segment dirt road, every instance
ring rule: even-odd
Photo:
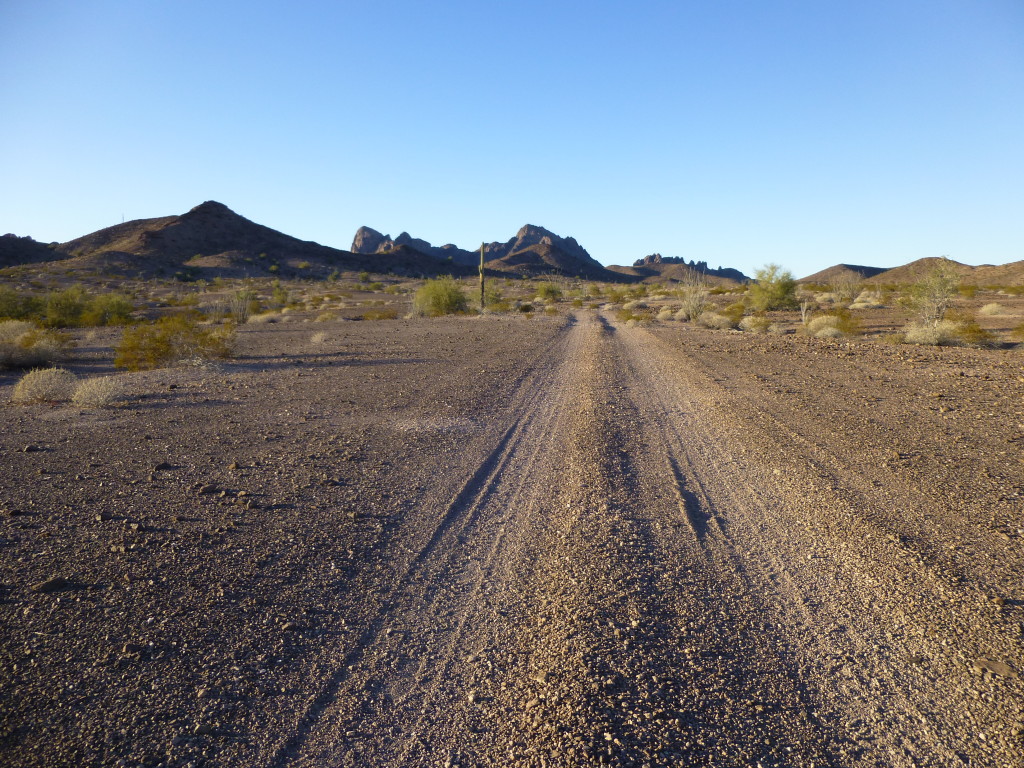
[[[222,584],[221,600],[184,607],[164,634],[188,639],[192,651],[168,646],[160,672],[145,673],[146,652],[103,658],[86,677],[92,711],[47,732],[24,724],[48,710],[9,705],[4,756],[12,764],[52,764],[56,755],[112,764],[315,766],[643,766],[1012,766],[1024,760],[1024,687],[1016,675],[1024,658],[1020,435],[1023,429],[1016,362],[972,352],[908,353],[895,348],[667,328],[628,327],[583,310],[565,321],[452,320],[413,330],[389,329],[395,349],[365,354],[374,366],[318,368],[306,379],[274,379],[279,405],[306,403],[304,413],[246,421],[216,458],[247,451],[248,491],[262,506],[206,546],[147,561],[166,581]],[[38,619],[41,596],[12,588],[7,603],[9,649],[54,628],[53,610]],[[144,593],[123,610],[159,615],[175,593]],[[223,371],[218,386],[241,387],[266,372]],[[3,693],[34,691],[32,679],[18,672]],[[288,459],[274,441],[308,448],[308,458]],[[107,588],[82,593],[98,605],[118,602]],[[70,637],[46,651],[77,659]],[[74,621],[91,627],[104,615],[81,610]],[[90,584],[109,582],[98,554]],[[175,488],[147,488],[145,499],[163,493],[173,507]],[[58,679],[64,667],[44,659],[40,668]],[[128,488],[125,516],[144,502]],[[132,675],[145,694],[117,690]],[[119,646],[130,628],[110,633]]]

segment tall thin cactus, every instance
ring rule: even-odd
[[[485,244],[481,242],[480,251],[479,276],[480,284],[480,307],[482,313],[485,308],[485,277],[484,264]]]

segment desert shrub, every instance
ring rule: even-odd
[[[751,315],[741,319],[738,326],[743,331],[755,333],[768,333],[772,325],[772,321],[767,317],[763,315]]]
[[[849,306],[849,309],[856,310],[880,308],[884,306],[881,295],[878,292],[865,290],[861,292]]]
[[[327,338],[327,333],[322,331],[313,334],[310,339],[310,343],[317,345],[322,344]]]
[[[758,311],[763,311],[794,308],[797,306],[796,291],[797,284],[791,273],[776,264],[767,264],[762,268],[755,271],[755,282],[749,286],[749,293],[751,305]]]
[[[508,302],[504,298],[503,294],[499,287],[495,286],[492,281],[487,284],[485,288],[484,299],[484,307],[496,311],[507,311]],[[499,309],[500,306],[505,306],[507,309]]]
[[[637,300],[629,301],[623,305],[623,309],[628,311],[632,311],[638,309],[645,309],[649,306],[644,300]]]
[[[725,307],[721,313],[730,319],[733,327],[737,326],[743,317],[746,310],[746,305],[741,300]]]
[[[944,258],[920,281],[912,287],[910,295],[910,304],[916,316],[916,325],[928,325],[937,326],[942,320],[958,290],[960,279],[952,262]]]
[[[110,405],[118,399],[122,392],[121,383],[113,376],[102,376],[87,379],[79,383],[75,388],[71,398],[72,403],[81,407],[105,407]]]
[[[228,300],[227,312],[235,322],[240,325],[247,323],[252,313],[259,310],[259,304],[253,291],[249,289],[243,289],[234,293]]]
[[[558,308],[554,306],[546,306],[544,312],[548,315],[553,316],[559,314]]]
[[[676,315],[676,319],[695,321],[711,306],[709,298],[709,290],[707,284],[702,275],[695,273],[687,276],[684,283],[679,292],[681,306]]]
[[[12,396],[12,401],[18,403],[43,402],[56,402],[68,400],[72,395],[78,378],[70,371],[60,368],[42,368],[33,370],[23,376],[15,386]]]
[[[447,314],[462,313],[468,311],[468,299],[457,282],[450,276],[437,279],[427,280],[423,286],[415,293],[413,300],[413,310],[417,315],[434,317]]]
[[[358,276],[358,281],[361,283],[366,284],[371,281],[370,273],[367,271],[361,271]]]
[[[993,302],[993,303],[986,304],[979,309],[979,314],[986,316],[997,316],[1006,314],[1006,308],[1001,304]]]
[[[571,301],[571,306],[575,308],[581,308],[584,306],[584,302],[582,298],[576,298]]]
[[[701,327],[723,330],[733,328],[736,324],[731,316],[712,311],[704,311],[696,321]]]
[[[14,289],[7,286],[0,286],[0,319],[6,318],[13,319],[23,319],[39,315],[41,310],[41,302],[37,297],[20,293]]]
[[[134,306],[128,297],[115,293],[96,295],[89,299],[83,308],[76,324],[87,326],[98,326],[123,325],[131,322]]]
[[[42,318],[44,325],[51,328],[60,328],[73,327],[79,325],[82,314],[87,304],[87,299],[84,289],[80,286],[73,286],[62,291],[54,291],[43,297]]]
[[[396,319],[399,316],[397,310],[393,309],[374,309],[362,313],[362,319],[371,321],[376,320]]]
[[[329,322],[335,320],[337,316],[334,312],[329,311],[325,311],[317,315],[315,319],[316,322]]]
[[[73,345],[72,339],[64,333],[50,329],[40,329],[31,322],[19,320],[0,321],[0,369],[51,365],[64,358]]]
[[[808,335],[818,338],[834,338],[858,335],[862,330],[859,320],[843,309],[813,317],[804,325],[804,332]]]
[[[862,280],[858,275],[851,273],[839,276],[830,286],[830,292],[836,296],[838,300],[845,303],[852,302],[857,295],[861,292],[861,286]]]
[[[536,295],[538,299],[546,301],[558,301],[562,296],[562,292],[560,288],[553,283],[541,283],[537,288]]]
[[[154,323],[127,329],[115,350],[115,367],[131,370],[145,370],[165,366],[184,360],[222,358],[230,356],[235,333],[234,323],[216,327],[200,327],[193,316],[179,314],[162,318]]]
[[[673,320],[675,319],[676,313],[672,308],[665,307],[658,312],[657,317],[658,320],[663,322]]]
[[[978,290],[978,286],[974,285],[960,285],[958,288],[958,293],[965,298],[970,299],[974,298]]]
[[[1024,342],[1024,323],[1020,323],[1012,329],[1011,328],[1010,334],[1013,339]]]
[[[960,343],[972,346],[986,346],[992,343],[994,336],[979,325],[974,315],[966,310],[948,312],[947,319],[958,326],[958,339]]]
[[[903,338],[905,343],[919,345],[954,345],[960,342],[960,327],[958,323],[948,320],[942,320],[934,324],[913,323],[905,327]]]
[[[534,312],[534,306],[530,303],[519,303],[516,308],[520,313],[528,314]]]

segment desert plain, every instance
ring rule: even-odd
[[[11,766],[802,766],[1014,766],[1024,761],[1024,515],[1024,359],[1014,344],[985,348],[891,345],[879,340],[713,330],[677,322],[634,322],[602,306],[560,301],[548,312],[352,320],[343,312],[317,323],[311,314],[240,326],[230,359],[116,374],[123,392],[112,407],[7,403],[21,372],[0,372],[0,763]],[[116,327],[81,332],[68,367],[82,377],[110,374]]]

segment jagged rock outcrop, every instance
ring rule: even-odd
[[[484,246],[487,266],[492,269],[510,271],[522,274],[556,273],[598,279],[614,278],[573,237],[563,238],[542,227],[528,224],[520,229],[514,237],[504,242],[492,242]],[[368,254],[385,254],[403,246],[446,262],[468,266],[478,264],[479,251],[465,250],[451,244],[436,247],[403,231],[396,239],[367,227],[361,227],[356,233],[352,246],[353,253]]]
[[[655,253],[633,262],[633,267],[642,270],[646,268],[661,272],[669,272],[664,268],[680,265],[700,274],[742,282],[750,279],[737,269],[718,267],[713,269],[704,261],[687,260],[681,257],[665,257],[658,253]]]

